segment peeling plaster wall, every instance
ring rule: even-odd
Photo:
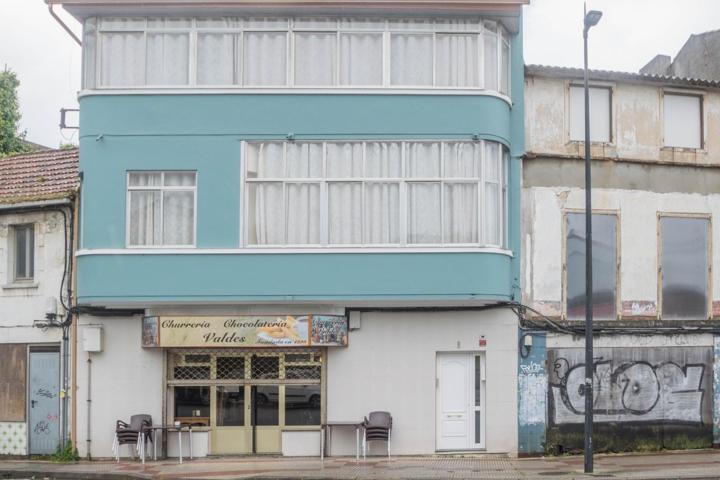
[[[681,193],[668,193],[662,194],[645,191],[613,189],[594,189],[593,210],[619,211],[619,239],[620,263],[619,292],[623,316],[653,317],[657,315],[658,287],[657,275],[658,265],[658,212],[705,214],[711,215],[712,237],[712,288],[714,316],[720,319],[720,194],[708,195]],[[524,297],[526,303],[534,306],[545,314],[551,316],[557,316],[562,312],[563,290],[563,212],[574,209],[584,210],[584,189],[565,187],[527,187],[523,189],[524,255],[525,280]]]
[[[648,84],[602,83],[612,88],[612,141],[607,144],[593,144],[593,210],[617,213],[619,263],[617,308],[620,320],[658,320],[658,213],[701,214],[711,218],[710,238],[712,275],[710,285],[713,319],[720,320],[720,123],[720,93],[710,90],[703,95],[705,150],[663,149],[662,88]],[[669,335],[600,335],[595,337],[596,382],[605,382],[603,389],[596,386],[595,395],[606,395],[594,402],[606,406],[596,416],[595,439],[598,450],[619,451],[643,449],[707,447],[720,444],[720,338],[711,334],[690,333]],[[569,80],[528,76],[526,80],[526,142],[528,155],[523,162],[522,212],[521,210],[523,302],[550,317],[563,317],[564,214],[568,211],[585,211],[583,142],[569,142],[568,105]],[[563,381],[575,382],[584,360],[584,337],[548,333],[542,351],[546,388],[544,430],[540,435],[526,418],[524,406],[536,400],[539,391],[520,382],[519,453],[538,453],[541,444],[545,453],[561,453],[583,448],[582,417],[566,405],[581,405],[577,386],[563,389]],[[617,380],[635,381],[637,396],[627,399]],[[650,408],[628,408],[648,400]],[[656,396],[651,399],[643,397],[648,392]]]
[[[656,85],[598,82],[599,85],[608,86],[612,89],[612,142],[592,145],[592,156],[612,159],[654,162],[660,161],[676,164],[709,165],[720,165],[720,136],[716,132],[720,131],[720,94],[717,90],[687,89],[675,88],[671,90],[704,94],[703,113],[705,148],[700,150],[663,148],[663,88]],[[526,112],[526,148],[528,152],[578,157],[584,154],[583,143],[569,141],[569,80],[564,79],[529,76],[526,80],[525,98]]]
[[[63,217],[59,212],[37,212],[8,214],[0,216],[0,325],[7,328],[3,328],[0,342],[7,343],[59,342],[61,337],[60,329],[48,329],[44,331],[33,327],[33,319],[45,319],[46,298],[59,296],[65,256]],[[12,284],[11,263],[10,259],[12,239],[12,225],[34,224],[35,240],[34,280],[24,289]],[[57,303],[57,314],[64,314],[59,299]]]

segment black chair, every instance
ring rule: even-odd
[[[140,455],[147,450],[143,449],[148,440],[154,441],[146,429],[152,426],[152,419],[151,415],[145,414],[132,415],[129,424],[121,420],[117,420],[113,445],[113,450],[117,463],[120,459],[120,445],[131,445],[131,456],[134,458],[132,447],[134,445],[135,451]]]
[[[389,412],[379,411],[369,413],[371,414],[363,420],[363,459],[366,459],[367,444],[371,441],[385,441],[387,445],[387,454],[390,459],[390,442],[392,426],[392,417]]]

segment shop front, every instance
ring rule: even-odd
[[[165,383],[164,418],[167,423],[193,426],[196,454],[278,454],[294,448],[282,444],[313,437],[319,449],[319,433],[326,409],[326,378],[327,348],[347,346],[347,319],[343,316],[314,315],[292,316],[256,315],[252,316],[164,316],[143,318],[142,340],[144,349],[162,348],[165,361]],[[171,453],[175,442],[169,437],[168,446]]]

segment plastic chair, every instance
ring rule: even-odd
[[[146,452],[145,445],[148,439],[152,442],[153,441],[148,432],[145,432],[145,428],[152,426],[152,419],[151,415],[145,414],[132,415],[129,424],[121,420],[117,420],[112,449],[118,463],[120,460],[120,445],[131,445],[131,456],[134,458],[132,447],[133,443],[139,456]]]
[[[391,450],[390,443],[392,424],[392,417],[389,412],[381,411],[370,412],[370,415],[363,420],[363,459],[366,460],[366,453],[368,442],[375,441],[385,441],[387,445],[387,454],[389,459]]]

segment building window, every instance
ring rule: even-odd
[[[293,349],[264,350],[254,349],[232,349],[192,350],[172,349],[168,351],[167,382],[173,389],[173,395],[168,400],[168,410],[173,413],[173,420],[188,424],[216,427],[247,426],[320,426],[322,416],[322,381],[324,374],[322,351],[305,348]]]
[[[590,105],[590,138],[591,142],[599,142],[608,143],[612,141],[611,129],[612,125],[611,115],[612,109],[611,103],[612,93],[612,89],[608,87],[589,87]],[[585,105],[584,86],[570,85],[570,140],[584,142],[585,140]]]
[[[186,424],[206,426],[210,424],[210,388],[207,386],[174,386],[174,420]]]
[[[195,241],[196,172],[169,171],[167,172],[129,172],[127,184],[127,246],[193,246]]]
[[[245,157],[247,245],[255,246],[497,246],[504,247],[505,231],[507,152],[500,144],[493,142],[384,141],[380,142],[271,142],[247,144]]]
[[[698,149],[702,148],[703,141],[702,128],[702,97],[698,95],[678,94],[673,94],[665,92],[664,97],[664,142],[665,146],[670,147],[689,148]]]
[[[601,214],[593,213],[592,218],[593,239],[592,243],[593,291],[593,318],[600,320],[611,320],[616,318],[617,308],[617,267],[618,263],[617,246],[617,218],[615,214]],[[566,218],[566,304],[566,315],[568,320],[580,320],[585,318],[586,291],[585,286],[586,259],[585,254],[586,233],[584,213],[567,213]]]
[[[709,219],[703,218],[661,216],[660,223],[661,306],[663,320],[702,320],[708,317],[709,250],[708,243]]]
[[[34,277],[34,225],[29,224],[25,225],[19,225],[11,227],[13,244],[12,242],[12,257],[13,261],[12,268],[13,276],[12,281],[19,282],[32,281]]]
[[[510,91],[510,37],[499,23],[477,19],[421,19],[417,20],[350,18],[269,18],[172,19],[156,18],[91,18],[84,21],[85,88],[108,87],[152,87],[214,86],[327,88],[332,87],[384,87],[461,88],[484,89],[508,95]]]

